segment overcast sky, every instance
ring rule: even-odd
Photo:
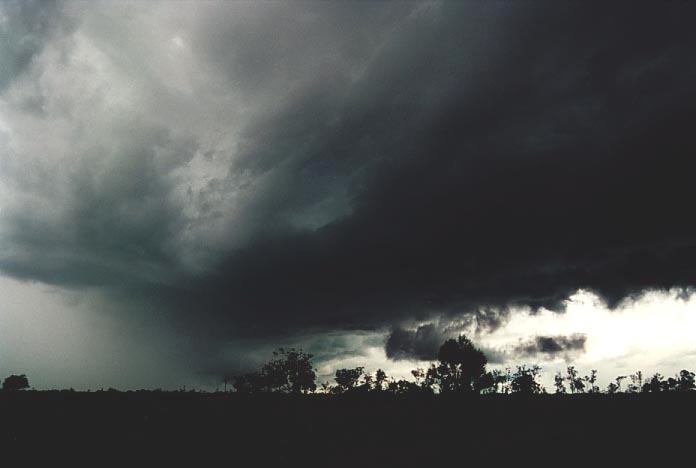
[[[314,353],[323,379],[340,366],[383,367],[398,377],[433,358],[441,341],[461,333],[470,334],[495,366],[540,363],[550,378],[554,370],[573,362],[585,373],[596,367],[604,380],[636,370],[667,373],[696,366],[696,300],[690,297],[696,282],[696,171],[695,4],[691,2],[226,2],[0,2],[0,374],[23,371],[37,387],[145,387],[216,386],[222,374],[239,372],[261,363],[275,346],[299,345]]]

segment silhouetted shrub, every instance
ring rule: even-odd
[[[11,375],[6,378],[3,383],[3,390],[8,391],[15,391],[27,389],[30,387],[28,379],[23,373],[22,375]]]

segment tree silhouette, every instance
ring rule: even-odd
[[[695,377],[694,373],[687,370],[681,370],[677,377],[676,391],[691,391],[696,389]]]
[[[259,371],[235,377],[233,385],[238,392],[247,393],[271,392],[290,393],[296,394],[316,391],[316,376],[311,361],[312,355],[294,348],[286,349],[280,348],[273,352],[274,359],[264,364]]]
[[[574,366],[567,366],[567,379],[572,393],[584,393],[585,387],[582,377],[579,377],[578,371],[576,370]]]
[[[250,394],[254,393],[267,392],[271,391],[271,387],[267,384],[267,380],[261,372],[254,372],[236,376],[233,379],[233,386],[238,393],[245,393]]]
[[[403,379],[396,381],[391,381],[389,384],[387,389],[390,393],[400,395],[421,393],[428,390],[415,382],[409,381]]]
[[[422,385],[423,382],[425,378],[426,372],[423,368],[418,368],[411,371],[412,376],[413,376],[415,381],[418,385]]]
[[[8,391],[15,391],[27,389],[30,387],[28,379],[25,374],[19,375],[11,375],[6,378],[3,383],[3,390]]]
[[[564,383],[565,379],[561,372],[560,371],[555,374],[554,379],[554,385],[556,389],[556,393],[559,394],[565,394],[568,392]]]
[[[372,390],[373,386],[373,377],[371,373],[364,373],[363,376],[363,384],[359,386],[362,387],[364,390],[368,391]]]
[[[599,393],[600,391],[599,387],[596,385],[597,379],[597,370],[594,369],[590,371],[590,375],[589,376],[585,376],[585,380],[589,385],[589,393]]]
[[[627,393],[637,393],[642,391],[643,383],[643,376],[642,371],[638,371],[634,374],[630,375],[631,383],[627,387]]]
[[[338,369],[335,373],[335,380],[337,384],[335,388],[335,393],[345,393],[357,387],[360,379],[363,374],[364,367],[358,367],[350,369]]]
[[[387,375],[382,369],[378,369],[375,373],[375,377],[374,381],[375,389],[379,391],[383,390],[385,385],[386,385],[387,379]]]
[[[386,391],[393,394],[422,393],[438,393],[485,394],[496,393],[535,394],[547,392],[540,383],[540,366],[521,365],[514,373],[509,369],[486,372],[487,361],[485,355],[464,334],[455,339],[448,339],[441,346],[438,353],[438,361],[426,369],[418,368],[411,371],[414,380],[401,380],[389,379],[383,369],[378,369],[373,373],[364,373],[364,367],[335,370],[335,386],[326,381],[321,387],[322,393],[335,394],[378,391]],[[237,392],[249,394],[271,392],[296,394],[316,392],[316,374],[311,363],[312,355],[295,348],[286,349],[280,348],[273,352],[273,359],[262,365],[258,371],[236,376],[233,380],[233,385]],[[696,391],[696,374],[685,369],[665,380],[661,374],[655,374],[645,382],[641,370],[629,376],[619,376],[607,386],[606,394],[621,393],[623,379],[631,378],[626,393],[654,392],[685,392]],[[602,393],[597,383],[597,370],[593,369],[583,378],[574,366],[568,366],[565,375],[558,371],[553,378],[556,394],[575,393]],[[30,388],[25,375],[13,375],[4,380],[3,390],[15,390]],[[231,377],[224,376],[225,391]]]
[[[656,393],[665,390],[665,383],[661,374],[657,373],[651,377],[651,379],[643,384],[642,389],[643,392],[654,392]]]
[[[332,385],[327,381],[324,382],[320,384],[321,392],[321,393],[328,394],[332,392]]]
[[[538,381],[541,368],[537,366],[528,367],[524,365],[517,367],[517,371],[512,375],[511,388],[512,393],[528,395],[544,393],[544,389]]]
[[[501,392],[508,393],[507,388],[510,376],[499,370],[493,370],[486,373],[477,380],[476,385],[476,391],[486,394]]]
[[[460,335],[457,340],[449,339],[441,346],[438,354],[439,366],[432,365],[427,374],[439,387],[441,392],[445,393],[454,392],[471,393],[476,390],[476,383],[486,372],[485,368],[487,361],[482,351],[475,347],[471,341],[464,335]]]
[[[607,393],[611,394],[618,393],[621,391],[621,382],[628,377],[625,376],[619,376],[615,378],[615,382],[611,382],[608,386],[607,389]]]

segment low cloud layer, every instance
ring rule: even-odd
[[[396,328],[392,330],[387,339],[385,347],[386,356],[390,359],[397,360],[436,360],[439,348],[447,338],[445,334],[439,330],[432,324],[427,324],[419,327],[413,331],[400,328]]]
[[[497,348],[481,346],[491,364],[497,364],[534,361],[535,362],[555,360],[559,358],[569,361],[579,356],[586,351],[587,334],[579,333],[570,335],[539,335],[515,344]],[[386,339],[384,347],[386,357],[391,360],[428,361],[437,361],[438,352],[441,346],[447,339],[455,338],[462,333],[470,332],[471,328],[442,328],[436,324],[430,323],[411,329],[396,327],[391,330]]]
[[[694,3],[647,4],[476,2],[129,3],[7,2],[0,3],[0,62],[9,65],[0,71],[0,271],[19,280],[41,282],[94,298],[93,308],[112,311],[127,321],[146,315],[179,331],[207,364],[230,339],[277,341],[283,336],[338,330],[385,330],[434,317],[458,317],[484,310],[503,311],[512,306],[561,309],[567,296],[581,287],[597,292],[611,306],[645,289],[693,285],[696,272],[696,223],[690,213],[696,195],[693,123],[696,119]],[[386,351],[395,359],[430,356],[438,333],[426,326],[411,333],[394,328]],[[553,343],[533,343],[539,353],[550,354]]]
[[[553,359],[558,357],[562,357],[568,360],[573,356],[584,352],[587,339],[586,335],[577,333],[569,336],[537,336],[525,343],[519,345],[512,350],[514,354],[522,358],[530,358]]]

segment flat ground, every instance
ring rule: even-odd
[[[19,455],[26,459],[50,456],[54,461],[87,459],[98,463],[115,460],[161,463],[188,461],[198,466],[209,459],[226,459],[230,466],[339,466],[462,466],[475,462],[494,465],[516,463],[566,466],[575,461],[585,466],[604,466],[611,462],[621,466],[638,460],[651,463],[677,460],[692,467],[695,439],[696,394],[541,396],[527,399],[499,395],[468,399],[435,397],[413,398],[378,394],[347,397],[310,396],[297,398],[279,396],[245,397],[237,395],[172,392],[20,392],[0,394],[0,448],[5,456]]]

